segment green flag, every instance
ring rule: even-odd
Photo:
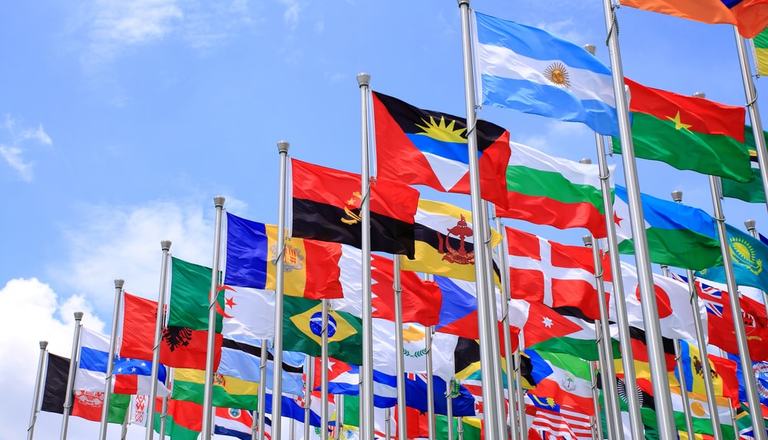
[[[744,148],[748,150],[749,154],[752,175],[750,181],[743,183],[724,178],[722,180],[722,189],[723,197],[733,198],[752,203],[766,203],[765,193],[760,172],[754,135],[752,127],[747,126],[745,132],[745,144]],[[764,137],[768,143],[768,132],[764,132]]]
[[[463,435],[463,440],[481,440],[481,423],[479,418],[473,417],[463,417],[461,420]],[[435,415],[436,437],[437,440],[447,440],[448,438],[449,425],[448,418],[442,415]],[[454,417],[451,424],[454,439],[458,439],[459,425],[459,418]]]
[[[761,33],[754,37],[753,40],[755,51],[758,73],[763,76],[768,75],[768,28]]]

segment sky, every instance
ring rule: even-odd
[[[277,140],[288,139],[293,157],[354,172],[360,170],[360,103],[355,74],[363,70],[372,74],[372,88],[425,108],[464,116],[463,76],[458,7],[455,0],[388,1],[360,0],[50,0],[33,2],[5,2],[0,19],[0,194],[5,203],[0,218],[0,338],[0,387],[9,406],[0,413],[0,438],[19,438],[26,428],[39,349],[36,341],[46,338],[53,353],[69,356],[73,311],[84,310],[86,327],[109,332],[114,278],[125,278],[127,292],[156,298],[162,239],[172,239],[174,256],[210,265],[213,234],[213,195],[226,195],[228,211],[263,222],[276,222],[278,171]],[[686,94],[704,90],[710,99],[738,106],[745,102],[732,29],[623,8],[619,12],[624,74],[647,85]],[[569,0],[474,0],[471,5],[479,11],[542,28],[579,44],[595,43],[600,58],[607,63],[602,2]],[[594,136],[585,126],[486,107],[479,116],[510,129],[512,139],[571,160],[595,157]],[[676,188],[684,191],[686,203],[712,212],[707,177],[639,159],[641,191],[665,199]],[[742,229],[745,218],[756,218],[758,227],[768,230],[765,206],[725,200],[726,220]],[[580,244],[583,231],[561,231],[510,220],[507,224],[567,243]],[[43,413],[39,417],[38,438],[54,438],[61,416]],[[72,418],[72,438],[90,438],[99,430],[96,424]],[[468,206],[467,197],[447,196],[424,190],[423,195]],[[616,182],[624,182],[619,156],[609,160],[617,165]],[[141,438],[141,430],[132,427],[129,438]],[[764,80],[757,80],[758,94],[768,88]],[[758,102],[768,113],[768,98]]]

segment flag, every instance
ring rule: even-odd
[[[553,401],[566,408],[571,408],[589,415],[594,415],[591,375],[589,362],[575,356],[537,351],[540,356],[548,363],[553,372],[542,380],[532,391],[535,395],[552,397]]]
[[[632,349],[633,359],[633,363],[637,377],[651,380],[646,334],[644,330],[636,327],[630,326],[630,342]],[[662,337],[662,346],[664,354],[665,367],[669,373],[673,373],[676,367],[676,353],[673,339]],[[618,358],[614,362],[618,376],[623,378],[623,364]]]
[[[256,410],[257,406],[258,383],[247,381],[231,376],[225,376],[217,372],[213,376],[213,406],[218,407],[247,409]],[[176,400],[189,401],[202,404],[204,395],[205,377],[205,370],[199,370],[176,368],[174,370],[172,398]]]
[[[420,109],[398,99],[373,91],[373,107],[376,145],[377,177],[413,185],[425,185],[442,192],[469,194],[469,164],[466,119],[444,113]],[[475,127],[478,144],[481,197],[501,206],[506,204],[506,191],[504,181],[505,172],[510,155],[509,132],[503,128],[482,120],[477,120]]]
[[[283,350],[300,352],[315,356],[321,356],[322,310],[321,302],[302,298],[285,297],[283,319],[284,337]],[[357,365],[362,364],[362,325],[360,319],[347,312],[329,311],[328,316],[328,352],[329,356]]]
[[[599,166],[595,164],[585,164],[547,155],[533,148],[514,142],[510,142],[512,152],[506,175],[506,182],[508,193],[506,207],[496,207],[496,216],[518,219],[541,225],[548,225],[561,229],[584,228],[597,237],[606,237],[605,214],[602,195]]]
[[[161,362],[170,367],[205,369],[206,361],[209,300],[211,280],[211,268],[206,267],[187,262],[174,257],[172,261],[172,275],[170,305],[170,312],[160,348],[161,352]],[[215,327],[214,368],[218,367],[222,337],[222,316],[224,304],[224,295],[219,295],[216,302],[217,311]]]
[[[475,48],[484,104],[513,109],[565,121],[581,122],[603,135],[618,135],[618,123],[610,69],[580,46],[552,35],[542,30],[476,12],[476,29],[478,43]]]
[[[709,364],[714,392],[716,397],[727,397],[730,391],[728,382],[718,371],[714,362],[708,358],[705,360],[695,344],[685,340],[680,340],[680,356],[683,368],[682,372],[676,368],[674,373],[678,379],[681,375],[685,378],[686,392],[702,395],[706,395],[705,381],[703,367],[703,362],[708,362]]]
[[[736,198],[751,203],[765,203],[766,200],[759,165],[753,128],[750,126],[745,126],[745,142],[744,147],[748,151],[750,164],[752,173],[749,182],[744,183],[725,178],[721,178],[722,197]],[[768,132],[763,131],[763,135],[766,141],[768,141]],[[768,33],[765,38],[768,39]],[[766,50],[768,56],[768,48]],[[768,62],[768,58],[764,61]]]
[[[202,430],[202,419],[203,409],[202,405],[192,402],[168,399],[167,406],[167,413],[165,423],[165,435],[170,437],[173,440],[196,440]],[[159,433],[161,421],[162,400],[157,398],[155,408],[156,415],[154,418],[154,430]]]
[[[524,340],[525,347],[530,347],[550,339],[563,337],[583,329],[562,316],[551,308],[539,303],[515,299],[509,300],[509,323],[516,332],[522,332]],[[513,340],[513,347],[516,345]]]
[[[258,344],[263,339],[271,339],[274,334],[274,322],[275,292],[246,287],[235,287],[227,285],[222,293],[224,305],[222,313],[222,337],[250,344]]]
[[[214,430],[214,434],[233,437],[243,440],[252,440],[252,435],[253,417],[251,413],[239,409],[227,408],[215,408]]]
[[[548,338],[535,343],[534,348],[555,353],[564,353],[574,355],[586,360],[596,361],[600,358],[596,341],[598,329],[596,320],[586,317],[578,308],[570,307],[549,308],[544,316],[553,321],[553,327],[545,332],[533,331],[539,335],[536,339],[542,338],[553,329],[557,328],[565,330],[566,328],[569,333],[560,336]],[[540,322],[541,326],[545,324],[544,319],[538,316],[536,312],[529,312],[529,316],[535,317],[534,322]],[[612,339],[614,357],[619,357],[618,342]],[[533,311],[546,306],[539,304],[530,311]],[[525,343],[529,346],[528,336],[524,331]],[[561,325],[555,325],[556,321]],[[512,346],[516,346],[515,340]]]
[[[581,310],[585,316],[595,319],[600,319],[597,292],[595,285],[595,269],[592,249],[581,246],[570,246],[551,241],[527,232],[507,227],[505,231],[507,236],[507,246],[511,297],[544,304],[550,307],[575,307]]]
[[[718,410],[717,414],[711,414],[706,395],[692,393],[688,393],[688,401],[694,433],[713,437],[714,433],[712,426],[712,422],[713,416],[719,423],[723,438],[734,438],[734,431],[731,422],[731,413],[727,399],[716,399],[717,406]],[[686,426],[686,421],[685,406],[680,393],[680,389],[676,387],[672,387],[671,392],[672,403],[675,421],[677,426]]]
[[[41,405],[41,411],[63,414],[63,407],[65,403],[66,395],[66,388],[69,372],[70,359],[47,352],[47,365]]]
[[[752,38],[768,26],[768,3],[764,0],[623,0],[622,5],[712,24],[731,24],[736,26],[743,38]]]
[[[768,75],[768,30],[767,28],[753,38],[753,42],[755,50],[755,57],[757,65],[758,73],[763,76]]]
[[[328,168],[292,159],[293,224],[291,236],[330,242],[348,244],[359,248],[361,237],[360,215],[361,193],[361,179],[359,174]],[[399,182],[382,179],[378,179],[370,184],[370,224],[371,250],[394,254],[413,255],[414,225],[413,216],[417,208],[419,194],[417,190]]]
[[[768,245],[730,225],[727,225],[727,235],[732,264],[737,284],[759,288],[764,291],[768,290],[768,273],[766,265],[768,261]],[[696,275],[717,282],[725,283],[725,272],[723,266],[700,270]]]
[[[592,433],[590,416],[578,410],[568,409],[563,408],[550,397],[543,398],[529,393],[525,397],[532,403],[526,406],[526,413],[532,413],[534,419],[529,425],[534,429],[540,431],[542,435],[551,435],[555,438],[582,439],[592,439]]]
[[[119,351],[120,357],[148,360],[153,360],[154,333],[158,302],[136,296],[125,292],[123,299],[123,315],[121,345]]]
[[[446,416],[440,415],[435,415],[436,437],[437,440],[448,440],[449,436],[448,430],[454,431],[451,438],[455,439],[459,438],[459,428],[458,424],[462,423],[463,440],[481,440],[481,423],[479,418],[469,418],[465,417],[460,420],[456,418],[449,420]]]
[[[475,400],[469,391],[464,387],[459,385],[449,390],[447,381],[438,376],[434,376],[433,381],[433,393],[435,414],[447,415],[447,402],[446,395],[450,391],[452,398],[452,403],[453,415],[456,417],[476,415],[475,406]],[[406,403],[408,407],[416,409],[422,412],[427,412],[428,401],[427,382],[427,378],[426,374],[416,374],[408,373],[406,380]]]
[[[384,373],[393,375],[397,373],[395,360],[397,355],[395,348],[395,335],[398,330],[393,322],[380,319],[373,319],[373,368]],[[427,371],[426,358],[428,352],[426,344],[426,333],[430,329],[419,324],[413,323],[403,324],[402,331],[404,341],[403,350],[405,372],[420,373]],[[434,375],[447,380],[454,375],[454,353],[459,337],[443,333],[434,333],[432,337],[431,353],[433,362],[432,367]]]
[[[358,366],[349,364],[335,359],[329,359],[328,366],[328,376],[329,394],[359,395],[360,375]],[[374,370],[373,378],[374,380],[374,406],[378,408],[388,408],[394,406],[397,402],[397,377]],[[314,358],[315,366],[314,371],[313,390],[319,390],[321,385],[321,378],[322,370],[320,358]]]
[[[448,203],[432,201],[421,199],[418,204],[418,209],[415,216],[415,258],[402,259],[402,270],[422,272],[470,281],[475,281],[474,255],[474,246],[475,240],[473,234],[474,227],[471,212]],[[502,240],[498,233],[492,232],[491,246],[496,246]]]
[[[275,290],[277,252],[279,252],[277,241],[277,226],[255,222],[227,213],[227,248],[225,285],[244,287],[262,290]],[[314,299],[329,299],[342,297],[338,279],[339,272],[338,261],[341,253],[340,244],[293,238],[288,238],[284,248],[285,263],[285,275],[284,294],[292,296],[298,296]]]
[[[129,424],[142,426],[146,428],[147,423],[148,411],[152,411],[151,405],[149,405],[149,396],[145,395],[133,395],[130,402],[128,420]]]
[[[698,270],[722,264],[722,256],[713,218],[702,210],[671,201],[659,199],[645,194],[641,194],[646,233],[652,262],[661,264]],[[614,220],[619,240],[619,253],[634,254],[634,244],[631,231],[627,190],[618,184],[615,189],[616,197],[614,205]]]
[[[113,366],[114,371],[113,392],[117,394],[124,394],[135,395],[139,394],[148,395],[151,389],[151,378],[152,362],[139,359],[123,358],[119,357],[115,359]],[[162,396],[167,395],[167,389],[164,384],[166,379],[167,372],[165,366],[159,364],[158,371],[158,384],[157,395]]]
[[[252,345],[225,338],[223,341],[221,362],[217,371],[224,376],[229,376],[255,383],[260,382],[261,359],[261,342]],[[304,371],[303,365],[306,358],[305,354],[284,351],[282,369],[283,385],[282,389],[284,393],[300,395],[304,392],[304,388],[302,376]],[[265,385],[267,390],[271,390],[272,381],[274,370],[273,353],[268,349],[266,368],[267,381]]]
[[[738,401],[743,402],[748,402],[747,396],[746,385],[744,379],[744,372],[738,355],[728,353],[728,361],[723,360],[719,364],[724,366],[731,373],[735,372],[738,388]],[[751,374],[754,375],[757,385],[759,399],[762,405],[768,405],[768,362],[753,362]]]
[[[441,295],[439,314],[439,320],[435,327],[436,332],[452,334],[463,337],[475,339],[479,339],[478,326],[477,301],[476,284],[470,281],[456,280],[440,276],[434,276],[434,281],[439,288]]]
[[[680,170],[692,170],[700,173],[730,178],[742,182],[748,181],[751,176],[747,153],[743,147],[745,107],[725,105],[699,97],[687,96],[645,86],[625,78],[631,94],[630,109],[632,113],[632,130],[635,153],[638,158],[662,161]],[[621,154],[620,139],[613,137],[613,152]]]

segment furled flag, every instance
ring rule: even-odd
[[[551,397],[560,407],[570,408],[589,415],[594,415],[591,375],[589,362],[574,356],[558,353],[552,353],[541,351],[536,352],[548,363],[553,372],[542,380],[532,391],[535,395]]]
[[[225,285],[265,290],[275,290],[276,270],[276,256],[279,251],[277,243],[277,226],[252,221],[227,213],[227,248]],[[288,238],[286,242],[284,253],[285,259],[285,294],[313,299],[327,299],[338,298],[342,296],[338,278],[339,273],[338,262],[341,252],[340,244],[293,238]]]
[[[415,216],[415,258],[402,259],[402,270],[422,272],[471,281],[475,280],[474,228],[470,211],[458,207],[447,203],[425,200],[421,199],[418,204],[418,209]],[[501,240],[501,236],[493,230],[490,244],[495,247]]]
[[[361,228],[360,205],[362,200],[360,175],[292,159],[293,226],[292,236],[351,245],[360,248]],[[370,184],[370,195],[365,195],[370,199],[371,250],[394,254],[403,254],[413,257],[414,225],[414,214],[417,207],[419,195],[418,191],[402,183],[380,178]]]
[[[690,415],[694,433],[704,436],[714,436],[714,432],[712,426],[712,420],[714,416],[719,423],[723,438],[734,439],[734,429],[731,420],[731,410],[727,399],[720,398],[716,399],[718,411],[713,416],[710,412],[706,394],[688,393],[688,403],[690,410]],[[672,387],[671,392],[671,396],[675,422],[677,426],[686,426],[686,422],[685,405],[679,387]],[[696,437],[699,438],[714,438],[712,437]]]
[[[582,122],[602,135],[617,135],[619,131],[610,69],[582,47],[554,36],[542,30],[476,12],[478,45],[475,50],[482,88],[483,103],[566,121]]]
[[[322,318],[322,307],[320,301],[291,297],[284,297],[284,306],[283,323],[284,333],[283,350],[300,352],[315,356],[320,356],[321,352]],[[328,355],[352,364],[358,365],[362,364],[362,326],[361,319],[347,312],[329,311],[328,318]]]
[[[215,423],[214,434],[233,437],[243,440],[252,440],[253,415],[250,412],[238,409],[228,408],[217,408],[215,410]]]
[[[70,359],[47,352],[47,365],[41,405],[41,411],[63,414],[63,407],[65,403],[66,395],[66,389],[69,372]]]
[[[209,298],[211,283],[211,268],[187,262],[174,257],[172,261],[172,275],[170,305],[170,311],[166,327],[163,332],[161,347],[161,362],[169,367],[205,369],[206,362]],[[214,367],[217,368],[220,359],[222,338],[222,318],[224,303],[224,295],[219,295],[216,302],[217,311],[215,327]]]
[[[661,161],[681,170],[692,170],[699,173],[725,177],[744,182],[748,181],[751,176],[747,152],[743,147],[745,107],[725,105],[699,97],[687,96],[645,86],[626,78],[631,94],[630,110],[632,114],[632,131],[635,154],[639,158]],[[621,144],[619,138],[613,137],[613,152],[621,154]]]
[[[414,185],[426,185],[439,191],[469,194],[469,164],[466,119],[439,112],[420,109],[393,97],[373,92],[374,121],[376,141],[377,177]],[[509,132],[503,128],[479,119],[475,127],[478,143],[481,196],[497,205],[506,205],[505,172],[510,155]]]
[[[393,322],[381,319],[373,319],[373,368],[387,374],[397,374],[396,365],[395,336],[397,329]],[[426,344],[426,333],[430,329],[419,324],[410,323],[403,325],[402,332],[404,341],[403,354],[406,372],[421,373],[427,371],[426,359],[428,351]],[[435,333],[432,338],[431,352],[432,356],[432,367],[434,374],[447,380],[454,374],[454,353],[458,337],[453,335],[441,333]]]
[[[717,265],[722,263],[722,256],[713,218],[702,210],[671,201],[659,199],[642,193],[641,198],[645,221],[645,228],[652,262],[672,266],[698,270]],[[630,223],[627,189],[618,185],[615,188],[614,221],[619,239],[619,252],[626,254],[635,253]]]
[[[547,155],[533,148],[510,141],[512,153],[506,175],[506,182],[508,193],[508,202],[506,207],[496,207],[496,216],[525,220],[535,224],[548,225],[561,229],[578,228],[585,228],[597,237],[606,237],[605,213],[600,180],[599,166],[595,164],[586,164]]]
[[[599,319],[599,312],[597,292],[595,285],[593,250],[582,246],[570,246],[551,241],[527,232],[507,227],[505,231],[507,235],[508,262],[510,277],[510,292],[512,298],[542,303],[550,307],[575,307],[581,310],[584,315],[593,319]]]
[[[759,34],[753,38],[753,42],[755,50],[755,57],[757,64],[758,73],[763,76],[768,75],[768,27]]]
[[[119,351],[119,357],[148,360],[152,360],[154,341],[154,331],[156,322],[157,306],[157,301],[142,298],[125,292],[123,302],[122,334]]]
[[[725,178],[721,178],[722,197],[735,198],[746,202],[755,203],[765,203],[766,198],[761,176],[756,148],[754,133],[751,126],[745,126],[745,142],[744,146],[748,152],[752,174],[749,182],[739,182]],[[768,143],[768,132],[763,131],[763,136]]]
[[[730,225],[727,225],[727,235],[732,264],[737,284],[759,288],[764,291],[768,290],[768,248],[766,244]],[[725,272],[723,266],[719,266],[699,271],[696,275],[716,282],[725,283]]]
[[[622,5],[706,23],[715,24],[728,24],[735,25],[738,29],[740,34],[746,38],[752,38],[768,26],[768,1],[764,0],[622,0]]]
[[[230,376],[225,376],[217,372],[213,376],[213,406],[218,407],[247,409],[256,410],[257,406],[258,383],[245,380]],[[173,374],[173,383],[172,398],[176,400],[190,401],[200,404],[204,403],[205,371],[191,369],[175,368]]]
[[[255,383],[260,382],[261,358],[261,341],[254,345],[229,339],[225,335],[222,348],[222,358],[218,370],[219,374],[236,378]],[[307,356],[302,353],[284,351],[283,356],[282,374],[283,380],[283,392],[290,394],[302,394],[304,389],[302,375],[304,371],[303,365]],[[269,349],[267,356],[266,373],[267,377],[266,388],[270,391],[274,372],[273,354]]]
[[[578,410],[562,408],[552,397],[539,397],[530,393],[526,393],[526,413],[534,416],[530,426],[538,431],[548,439],[547,435],[551,435],[551,438],[565,438],[574,440],[579,439],[592,439],[592,433],[590,416]]]
[[[203,406],[193,402],[181,401],[172,399],[168,399],[167,406],[167,414],[165,418],[165,435],[168,436],[173,440],[197,440],[199,435],[202,430],[202,424]],[[154,431],[159,432],[161,423],[162,403],[162,399],[157,399],[155,407],[156,416],[154,418]]]

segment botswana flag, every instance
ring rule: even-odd
[[[361,175],[316,165],[293,159],[292,163],[293,189],[293,237],[340,243],[360,248],[362,231],[360,210],[361,200]],[[418,191],[406,185],[392,181],[379,179],[371,183],[370,190],[371,250],[394,254],[404,254],[412,258],[414,254],[414,216],[417,208],[419,196]]]

